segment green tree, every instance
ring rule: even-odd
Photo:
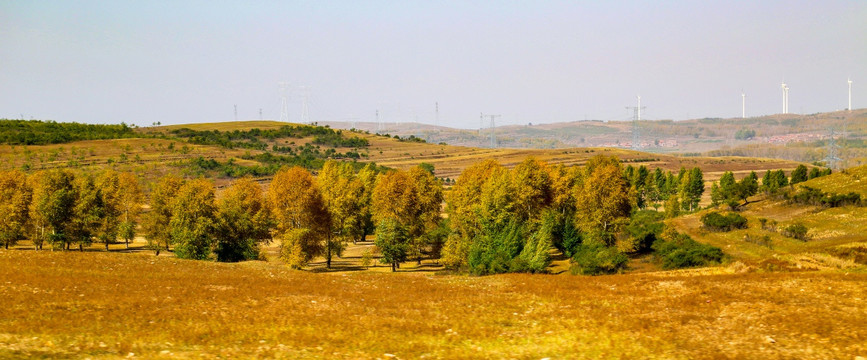
[[[681,204],[684,210],[691,211],[697,210],[701,197],[704,192],[703,174],[700,168],[696,167],[686,172],[685,172],[681,182],[680,197],[682,200]]]
[[[230,187],[224,192],[222,198],[218,201],[216,219],[216,240],[214,251],[218,261],[227,262],[234,262],[259,258],[259,245],[271,241],[271,230],[275,224],[270,208],[265,198],[260,185],[249,177],[244,177],[234,181]]]
[[[6,249],[15,244],[18,240],[24,236],[25,228],[29,219],[29,214],[28,209],[32,199],[32,190],[29,185],[25,174],[16,170],[11,171],[0,171],[0,214],[4,214],[0,219],[0,240]]]
[[[808,171],[806,167],[801,163],[791,174],[791,186],[808,180]]]
[[[399,267],[399,263],[407,260],[409,245],[409,235],[405,227],[398,221],[394,218],[389,217],[381,220],[377,228],[375,244],[379,248],[381,255],[381,262],[391,265],[393,273]]]
[[[753,170],[749,175],[745,177],[739,182],[735,188],[734,196],[743,201],[746,205],[749,197],[755,195],[758,191],[759,188],[757,175]]]
[[[208,259],[211,253],[211,247],[214,243],[215,217],[215,193],[213,183],[205,179],[195,179],[187,182],[179,188],[177,194],[171,204],[171,219],[169,223],[169,231],[172,243],[174,243],[176,256],[185,259]]]

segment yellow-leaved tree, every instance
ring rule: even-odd
[[[575,186],[576,212],[577,220],[589,237],[609,245],[613,244],[614,232],[629,219],[633,204],[629,183],[624,179],[619,160],[614,157],[607,157],[599,155],[590,159],[585,167],[585,173]]]
[[[171,236],[169,226],[172,214],[172,206],[174,199],[177,195],[179,189],[184,185],[185,181],[178,177],[171,175],[167,175],[159,179],[159,180],[154,186],[150,195],[150,211],[145,214],[143,225],[149,248],[159,255],[160,248],[164,246],[167,251],[170,249],[171,241]]]
[[[11,244],[13,245],[24,236],[25,228],[29,218],[29,214],[28,210],[32,197],[32,191],[27,182],[27,177],[23,172],[16,170],[10,171],[0,171],[0,241],[7,250]]]
[[[466,168],[461,174],[449,193],[447,201],[447,210],[452,231],[443,249],[442,260],[443,264],[450,268],[465,267],[472,239],[481,232],[481,224],[479,220],[479,213],[481,209],[481,202],[482,188],[493,173],[502,170],[502,166],[491,158],[482,162],[476,163]]]
[[[95,180],[95,185],[98,192],[99,200],[101,207],[101,212],[99,215],[99,224],[96,230],[95,235],[97,240],[105,245],[106,252],[110,244],[116,242],[119,233],[120,217],[122,213],[120,179],[119,174],[113,170],[106,170],[99,175]]]
[[[329,236],[331,220],[323,199],[316,182],[310,172],[298,166],[278,171],[273,178],[268,194],[269,201],[277,223],[276,229],[277,235],[282,239],[281,254],[288,264],[295,268],[300,268],[306,265],[313,257],[322,254],[324,240]]]
[[[33,241],[37,248],[41,249],[43,241],[47,241],[55,248],[64,248],[72,242],[69,231],[74,215],[74,210],[76,203],[75,174],[68,170],[55,169],[41,172],[32,176],[33,194],[30,208],[30,212],[36,231]]]
[[[259,245],[271,241],[271,231],[275,224],[270,207],[266,200],[260,185],[250,177],[244,177],[234,181],[230,187],[224,192],[222,197],[218,202],[215,252],[218,261],[234,262],[259,258]]]
[[[200,260],[209,258],[215,237],[215,193],[214,184],[208,179],[199,178],[187,182],[180,187],[171,203],[171,217],[169,223],[169,234],[172,242],[175,246],[175,253],[177,257],[187,259],[196,259]]]
[[[357,178],[350,163],[329,160],[324,165],[317,178],[317,183],[331,219],[330,230],[325,240],[324,253],[327,268],[331,267],[332,258],[334,255],[341,256],[347,242],[356,239],[362,235],[361,221],[363,220],[361,216],[364,186],[361,180]]]
[[[125,241],[127,249],[129,244],[136,236],[137,219],[142,207],[142,192],[137,177],[133,174],[129,172],[123,172],[118,175],[118,201],[120,212],[119,236]]]

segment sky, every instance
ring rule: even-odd
[[[383,122],[414,121],[463,128],[478,128],[480,113],[500,115],[499,124],[544,123],[583,120],[629,120],[640,95],[643,120],[741,116],[742,92],[745,96],[747,117],[782,113],[781,81],[789,86],[789,112],[803,114],[846,109],[849,77],[852,81],[853,108],[867,107],[867,1],[505,1],[161,1],[0,1],[0,117],[95,123],[166,124],[224,121],[238,120],[279,119],[282,105],[278,82],[290,83],[287,93],[289,121],[299,122],[306,103],[310,121],[375,121],[377,112]]]

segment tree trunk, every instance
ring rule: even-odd
[[[392,262],[392,272],[395,272],[396,270],[396,262]]]
[[[79,243],[79,248],[80,252],[83,252],[83,244]]]
[[[125,239],[126,248],[129,249],[129,239]]]
[[[109,251],[109,245],[107,241],[105,243],[105,250],[108,251]]]
[[[332,253],[331,252],[331,246],[327,246],[326,253],[326,268],[329,269],[331,268]]]

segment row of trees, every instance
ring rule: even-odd
[[[50,121],[0,119],[0,143],[14,145],[39,145],[64,143],[83,140],[126,138],[137,136],[133,128],[123,123],[116,125],[69,123],[63,123]]]
[[[714,182],[711,187],[712,207],[721,204],[725,204],[734,209],[746,204],[749,197],[754,195],[761,191],[769,195],[773,195],[786,188],[811,179],[831,174],[831,170],[815,168],[809,169],[804,165],[799,165],[791,174],[791,178],[782,170],[767,170],[761,180],[761,185],[757,175],[754,171],[739,181],[736,181],[732,172],[728,171],[723,174],[718,182]],[[743,200],[743,204],[738,203]]]
[[[347,242],[361,240],[373,232],[383,261],[396,269],[401,262],[425,257],[438,258],[449,268],[463,268],[477,274],[508,272],[543,272],[550,263],[550,250],[558,247],[568,256],[599,259],[599,254],[618,256],[625,251],[644,251],[653,244],[631,218],[638,210],[665,200],[666,211],[696,210],[704,187],[700,168],[674,173],[622,165],[615,157],[596,156],[583,167],[552,166],[531,157],[510,170],[491,159],[468,167],[445,199],[441,181],[434,177],[431,166],[381,172],[371,163],[356,172],[352,163],[327,161],[317,177],[302,167],[283,168],[276,173],[267,192],[251,178],[238,179],[217,199],[213,183],[205,179],[186,180],[175,176],[162,177],[151,189],[150,211],[143,215],[142,228],[149,245],[155,251],[174,248],[177,257],[237,261],[258,258],[260,245],[276,238],[282,241],[281,255],[292,267],[302,267],[315,257],[323,256],[329,268],[334,256],[341,256]],[[133,175],[107,172],[94,177],[62,170],[52,170],[33,175],[33,184],[49,183],[38,179],[54,179],[49,190],[41,191],[60,204],[44,213],[63,213],[59,220],[40,227],[65,244],[89,245],[92,240],[109,243],[118,237],[110,231],[113,214],[123,214],[124,238],[133,238],[139,203],[133,202],[121,212],[112,211],[113,192],[109,191],[112,177],[128,179]],[[17,191],[18,187],[28,188],[29,179],[14,171],[2,184],[3,207],[37,198],[37,192]],[[79,232],[86,221],[93,233]],[[26,216],[19,224],[38,224]],[[24,232],[14,233],[6,238],[20,239]],[[442,216],[444,199],[447,218]],[[67,190],[61,184],[75,184]]]
[[[68,170],[51,170],[38,172],[28,176],[18,170],[0,172],[0,212],[5,217],[0,223],[0,240],[6,248],[27,236],[39,250],[46,242],[54,248],[68,249],[75,244],[82,248],[96,242],[104,243],[106,247],[120,238],[128,243],[135,237],[136,219],[141,207],[141,191],[137,180],[132,173],[117,173],[109,169],[96,175],[74,173]]]

